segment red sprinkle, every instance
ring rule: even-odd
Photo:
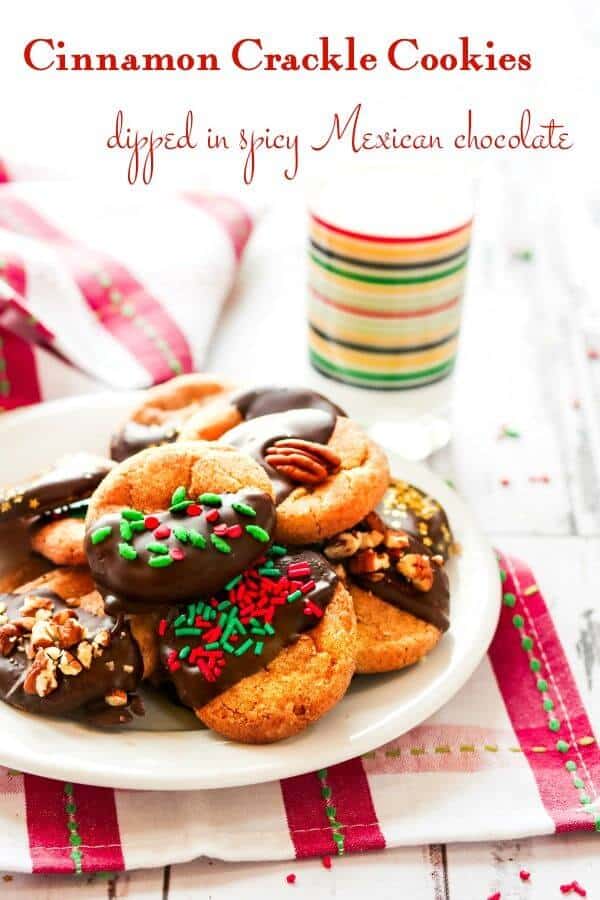
[[[224,523],[215,525],[213,530],[214,534],[220,536],[224,536],[228,534],[228,526]]]
[[[147,516],[144,520],[145,527],[150,530],[157,528],[159,525],[159,519],[155,516]]]
[[[286,876],[286,882],[289,884],[294,884],[296,881],[296,875],[293,873],[291,873]]]
[[[154,537],[157,539],[165,539],[169,537],[171,533],[171,529],[166,525],[163,524],[156,528],[154,532]]]
[[[501,900],[501,894],[499,891],[490,896],[489,895],[488,900]]]
[[[185,559],[185,552],[179,547],[173,547],[170,551],[170,555],[173,560],[178,561]]]
[[[330,856],[324,856],[321,861],[324,868],[329,869],[331,869],[332,865],[332,861]]]
[[[590,348],[587,353],[588,358],[591,360],[596,360],[600,359],[600,353],[597,349],[591,348]]]
[[[187,516],[199,516],[202,511],[202,507],[197,504],[193,503],[188,505],[187,510]]]
[[[580,896],[585,897],[587,896],[587,892],[577,881],[573,881],[572,884],[573,890]]]
[[[316,586],[315,580],[311,580],[301,585],[300,589],[304,595],[311,592]]]
[[[545,475],[535,475],[529,476],[529,481],[532,483],[549,483],[551,479],[549,476],[544,474]]]
[[[227,536],[231,538],[237,538],[241,537],[243,532],[240,524],[235,524],[228,527],[227,530]]]
[[[289,578],[310,576],[311,574],[310,564],[303,562],[289,564],[286,573]]]
[[[510,484],[510,480],[507,478],[504,478],[500,479],[500,484],[503,486],[509,486]]]
[[[215,509],[211,509],[210,511],[206,513],[206,520],[211,523],[218,522],[220,518],[219,510]]]
[[[522,881],[529,881],[530,877],[530,872],[526,870],[522,869],[519,873],[519,876]]]
[[[567,883],[569,884],[564,884],[560,885],[560,889],[561,893],[565,894],[570,893],[573,891],[574,887],[573,883]]]
[[[161,619],[159,623],[157,631],[159,636],[163,637],[165,634],[167,626],[167,620],[165,619]]]

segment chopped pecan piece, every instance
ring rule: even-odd
[[[396,551],[402,551],[408,548],[410,541],[409,536],[405,531],[390,529],[385,533],[384,544],[388,549]]]
[[[434,576],[430,557],[425,555],[412,553],[404,555],[396,564],[396,569],[419,590],[423,592],[429,591],[433,587]]]
[[[39,649],[25,677],[23,684],[23,690],[29,694],[36,694],[41,698],[45,697],[57,688],[56,671],[56,664],[46,653],[43,649]]]
[[[365,575],[385,570],[390,567],[390,560],[386,553],[377,553],[372,549],[360,550],[354,557],[349,560],[348,566],[351,573],[356,574],[363,574]]]
[[[72,647],[78,644],[85,636],[85,630],[78,620],[68,617],[64,623],[57,626],[58,634],[58,642],[60,647],[64,649]]]
[[[384,531],[373,530],[368,532],[357,532],[357,536],[359,539],[361,549],[372,549],[378,547],[384,540]]]
[[[0,653],[5,657],[9,655],[13,650],[19,637],[21,636],[22,632],[21,628],[14,623],[8,623],[0,626]]]
[[[125,691],[121,690],[115,690],[104,697],[106,704],[113,707],[118,707],[123,706],[127,704],[127,695]]]
[[[330,559],[342,559],[353,556],[360,548],[360,540],[357,534],[352,532],[342,532],[335,537],[324,549],[324,555]]]
[[[51,622],[44,620],[35,620],[31,632],[31,643],[34,650],[41,648],[50,647],[57,643],[59,635],[58,627]]]
[[[92,653],[92,645],[89,641],[85,640],[79,643],[76,652],[77,658],[81,664],[85,669],[89,669],[92,663],[93,654]]]
[[[67,676],[74,676],[79,674],[83,669],[81,662],[71,653],[67,650],[63,650],[60,657],[59,666],[60,671]]]
[[[24,602],[19,611],[21,616],[28,616],[32,615],[35,617],[36,612],[43,609],[50,611],[53,609],[54,604],[50,598],[36,595],[30,595],[25,598]]]

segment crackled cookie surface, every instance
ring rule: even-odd
[[[131,414],[129,419],[112,437],[110,450],[112,459],[120,462],[132,455],[146,448],[174,442],[178,438],[180,430],[186,420],[206,405],[214,401],[216,397],[230,389],[230,384],[223,379],[213,376],[193,373],[176,377],[165,383],[144,392],[143,399]]]
[[[127,624],[105,615],[101,598],[86,570],[65,568],[53,571],[0,596],[0,696],[11,705],[40,715],[63,716],[80,712],[90,722],[100,725],[119,725],[131,720],[133,712],[142,713],[135,692],[141,679],[143,667],[141,654]]]

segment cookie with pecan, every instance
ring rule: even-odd
[[[140,402],[134,409],[125,423],[112,437],[110,449],[111,458],[119,462],[146,448],[173,442],[177,439],[184,424],[189,418],[204,408],[209,406],[218,398],[231,390],[231,384],[221,377],[197,373],[192,373],[175,377],[169,381],[145,391]]]

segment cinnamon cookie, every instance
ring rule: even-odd
[[[309,550],[288,553],[284,547],[274,544],[264,557],[208,600],[172,609],[158,625],[161,658],[182,702],[193,709],[204,724],[230,739],[248,743],[266,743],[289,737],[318,719],[343,697],[354,671],[355,643],[355,620],[350,597],[331,566],[321,555]]]
[[[86,570],[66,568],[52,571],[18,588],[13,592],[0,595],[0,696],[7,702],[21,709],[41,715],[64,716],[80,712],[90,722],[100,725],[117,725],[130,721],[133,713],[143,712],[135,693],[142,676],[143,666],[141,654],[127,624],[105,616],[102,600]]]
[[[85,566],[87,562],[84,545],[85,529],[84,518],[67,515],[48,519],[43,518],[31,528],[31,547],[34,552],[38,553],[56,565],[63,566]]]
[[[271,483],[262,468],[250,458],[229,447],[201,442],[173,444],[146,450],[117,466],[91,498],[86,521],[86,553],[93,576],[110,612],[149,612],[212,593],[222,587],[261,556],[271,543],[275,520]]]
[[[357,673],[370,673],[400,669],[415,662],[432,649],[449,626],[449,586],[441,555],[432,556],[424,545],[407,532],[388,528],[376,513],[371,513],[353,530],[341,533],[325,545],[324,552],[328,559],[340,563],[344,569],[348,587],[355,605],[358,627]]]
[[[389,470],[386,456],[355,422],[330,410],[302,408],[285,412],[261,416],[245,422],[224,434],[220,441],[248,454],[262,466],[272,482],[277,506],[277,538],[286,544],[305,544],[317,542],[354,525],[376,506],[383,496],[389,482]]]
[[[229,383],[218,377],[196,373],[176,377],[158,386],[144,392],[142,401],[132,412],[129,419],[112,438],[110,450],[111,458],[120,462],[143,449],[173,442],[178,438],[180,429],[187,419],[232,387]]]
[[[319,409],[334,417],[346,415],[344,411],[324,396],[312,390],[300,387],[264,386],[246,390],[226,393],[188,419],[181,429],[179,437],[183,440],[216,440],[226,432],[243,422],[267,415],[298,409]]]

